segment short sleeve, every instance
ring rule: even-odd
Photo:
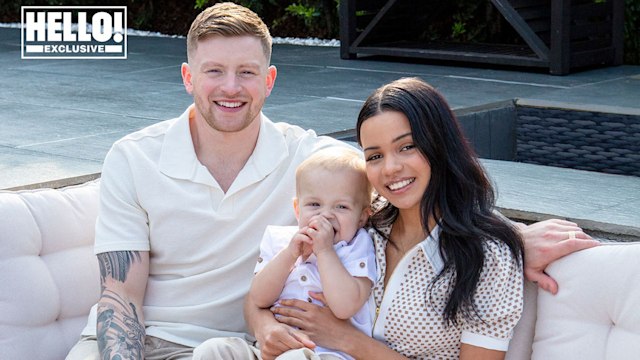
[[[111,251],[149,251],[149,227],[147,214],[138,201],[137,193],[131,167],[124,149],[117,142],[105,157],[100,183],[100,206],[96,226],[96,236],[94,250],[95,254]]]
[[[491,241],[485,243],[484,249],[485,253],[485,262],[474,298],[476,309],[481,319],[475,317],[471,320],[466,320],[463,324],[461,342],[468,344],[493,350],[506,351],[514,329],[521,316],[523,308],[523,273],[521,264],[515,259],[506,244]]]
[[[297,230],[297,227],[293,226],[267,226],[260,243],[260,253],[256,265],[254,269],[254,273],[257,273],[263,269],[266,265],[269,262],[281,251],[286,247]]]
[[[354,277],[368,277],[374,285],[377,278],[375,255],[375,251],[372,238],[365,229],[360,229],[349,245],[337,250],[338,255],[346,270]]]

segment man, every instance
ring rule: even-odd
[[[135,359],[207,359],[253,358],[257,352],[243,318],[243,299],[249,288],[261,236],[267,224],[295,225],[295,217],[289,206],[294,194],[294,172],[297,165],[311,153],[340,142],[288,124],[274,124],[260,112],[273,88],[278,71],[270,64],[271,38],[267,28],[254,12],[233,3],[220,3],[205,10],[194,20],[187,38],[188,63],[182,65],[182,77],[186,89],[194,98],[194,103],[178,118],[159,123],[129,135],[115,143],[105,160],[102,174],[100,211],[97,223],[95,248],[101,272],[101,297],[80,342],[70,352],[68,359],[118,358]],[[303,334],[277,322],[270,314],[256,310],[254,328],[270,354],[312,344]],[[563,232],[580,229],[572,225],[549,223],[526,229],[532,238],[550,239],[550,246],[541,240],[532,243],[548,253]],[[534,261],[540,274],[552,257]],[[587,246],[573,244],[557,254],[562,254]]]

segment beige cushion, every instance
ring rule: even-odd
[[[15,192],[0,191],[0,318],[0,356],[4,359],[62,359],[77,340],[86,321],[89,309],[99,298],[99,275],[97,262],[93,252],[94,230],[98,208],[99,186],[97,180],[82,185],[56,190],[51,189]]]
[[[546,271],[559,283],[559,291],[556,297],[544,291],[538,291],[538,308],[532,359],[549,360],[559,359],[566,360],[623,360],[639,358],[640,350],[640,243],[604,245],[573,254],[553,263]]]

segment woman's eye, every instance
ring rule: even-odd
[[[376,160],[381,158],[382,157],[378,154],[373,154],[375,155],[372,155],[366,158],[366,161],[371,161]]]
[[[401,152],[402,151],[410,150],[416,147],[415,146],[414,144],[408,144],[410,145],[406,145],[401,148]]]

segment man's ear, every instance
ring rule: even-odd
[[[192,80],[192,76],[189,64],[187,63],[182,63],[181,70],[182,79],[186,90],[189,94],[192,94],[193,88]]]
[[[267,98],[270,94],[275,84],[275,82],[277,75],[277,70],[275,66],[272,65],[268,67],[266,81],[267,92],[266,94]]]
[[[293,204],[295,216],[298,221],[299,219],[299,201],[297,197],[296,196],[293,200]]]

